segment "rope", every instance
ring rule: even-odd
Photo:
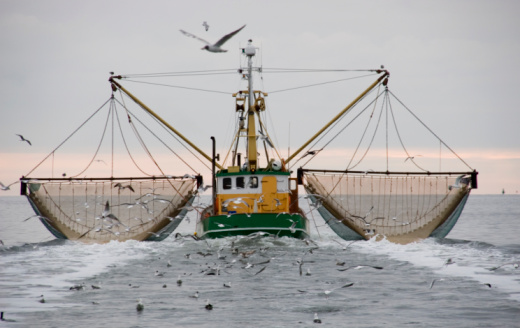
[[[227,92],[215,90],[211,90],[198,88],[188,87],[173,85],[157,83],[148,82],[131,80],[125,80],[129,82],[130,82],[146,84],[158,86],[161,86],[173,88],[177,88],[190,90],[207,92],[224,94],[227,95],[232,95],[232,93],[231,92]]]
[[[142,139],[133,122],[129,118],[129,123],[136,137],[146,153],[158,169],[162,174],[163,176],[167,176],[162,169],[156,161],[146,145]],[[186,201],[189,199],[185,196],[172,184],[170,180],[167,181],[173,189]],[[164,142],[136,117],[134,116],[146,129],[160,141],[164,144]],[[125,105],[120,103],[127,112],[127,115],[132,114]],[[186,162],[181,159],[189,167],[195,172]],[[197,209],[195,210],[200,213],[202,212]],[[175,154],[168,146],[167,148],[169,149]],[[124,94],[120,91],[121,96]]]
[[[404,144],[400,135],[395,118],[388,94],[386,94],[385,97],[388,104],[393,121],[397,136],[400,143],[407,156],[416,167],[423,171],[427,172],[427,170],[420,167],[414,160],[412,155],[411,157]],[[387,88],[386,93],[388,93],[388,89]]]
[[[185,161],[172,149],[161,139],[151,130],[136,116],[128,110],[124,103],[118,103],[134,118],[154,136],[158,140],[176,156],[184,163],[194,172],[197,172]],[[168,129],[156,118],[152,115],[145,111],[151,118],[155,121],[182,146],[203,164],[206,168],[210,169],[210,167],[203,161],[189,148],[183,143]],[[123,93],[120,94],[123,95]]]
[[[66,142],[80,129],[93,117],[109,102],[111,98],[110,98],[102,104],[100,108],[99,108],[85,121],[75,130],[61,143],[53,150],[41,161],[32,169],[26,174],[23,176],[28,176],[35,170],[52,155],[54,155],[54,152],[57,150]]]
[[[129,77],[135,78],[158,77],[184,76],[212,75],[226,74],[230,74],[229,72],[237,73],[237,69],[219,69],[217,70],[209,70],[187,71],[174,72],[156,73],[152,73],[130,74],[125,74],[121,76],[125,79]],[[227,71],[229,73],[223,73]]]
[[[137,164],[132,155],[129,149],[124,136],[119,118],[119,116],[116,111],[116,115],[118,124],[122,139],[126,149],[127,153],[134,164],[139,171],[145,175],[149,176],[153,176],[152,175],[147,173]]]
[[[375,74],[368,74],[370,75],[365,75],[361,76],[348,78],[323,82],[307,85],[290,88],[272,91],[268,92],[270,94],[300,89],[317,86],[328,84],[330,84],[344,81],[357,79],[362,78],[369,76],[373,76]]]
[[[415,118],[431,133],[447,148],[463,163],[471,170],[473,170],[466,162],[439,137],[425,124],[401,101],[397,96],[390,91],[388,92]]]
[[[81,175],[88,169],[95,159],[98,153],[104,139],[105,134],[107,130],[108,123],[110,119],[111,115],[111,111],[112,103],[111,103],[105,124],[104,129],[102,133],[101,138],[98,145],[96,150],[92,158],[88,164],[82,171],[77,174],[72,176],[72,178],[79,177],[77,176]]]
[[[356,120],[358,119],[365,110],[381,96],[380,94],[373,100],[363,109],[346,125],[341,129],[322,147],[321,147],[320,151],[324,149],[348,127]],[[345,118],[351,111],[347,111],[344,116],[339,119],[321,136],[314,143],[309,149],[316,148],[316,145],[331,131]],[[310,159],[302,165],[302,167],[306,165],[313,159],[317,156],[318,152],[317,154],[312,155]],[[291,164],[291,168],[303,158],[303,156]],[[367,96],[373,92],[372,89],[363,99]],[[353,106],[354,108],[357,104]],[[360,99],[359,103],[362,99]]]
[[[303,73],[326,72],[375,72],[378,70],[370,69],[311,69],[289,68],[264,68],[263,67],[262,72],[271,73]]]
[[[366,133],[371,122],[376,108],[378,98],[379,99],[380,94],[375,98],[373,102],[374,104],[374,108],[370,116],[364,131],[356,148],[348,165],[347,166],[347,170],[353,169],[354,168],[361,163],[366,156],[371,147],[372,144],[375,138],[381,119],[383,110],[381,109],[376,127],[372,136],[372,138],[365,152],[358,162],[353,166],[351,167],[350,165],[354,159],[355,156],[360,147]],[[379,88],[378,91],[379,93]]]

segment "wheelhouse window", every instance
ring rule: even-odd
[[[237,177],[236,180],[236,187],[237,189],[241,189],[245,188],[245,178],[243,177]]]
[[[223,189],[228,190],[226,189],[231,189],[232,187],[232,179],[230,178],[224,178],[223,181]]]
[[[254,189],[258,188],[258,177],[254,176],[256,177],[250,177],[248,187]]]

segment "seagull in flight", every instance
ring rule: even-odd
[[[313,156],[315,155],[322,150],[324,149],[322,148],[323,149],[313,150],[307,151],[304,155],[299,158],[301,159],[309,155]]]
[[[203,50],[207,50],[207,51],[216,53],[221,52],[227,52],[227,50],[221,48],[222,45],[226,42],[232,37],[244,28],[247,25],[243,25],[242,27],[230,33],[225,35],[214,44],[209,43],[209,42],[181,29],[180,32],[189,37],[191,37],[203,42],[207,45],[200,49]]]
[[[467,182],[463,179],[465,175],[461,175],[456,178],[455,183],[454,185],[450,185],[448,189],[451,191],[454,188],[460,188],[462,187],[461,183],[465,183]]]
[[[274,146],[270,140],[268,136],[266,136],[263,132],[259,130],[258,132],[259,134],[256,139],[260,138],[268,144],[271,148],[275,148]]]
[[[203,25],[206,31],[208,31],[209,27],[209,26],[205,20],[202,25]]]
[[[28,144],[32,146],[31,142],[27,139],[25,139],[22,135],[18,134],[15,134],[20,137],[20,141],[24,141],[28,143]]]
[[[119,190],[121,190],[127,188],[133,192],[135,192],[135,190],[133,188],[130,184],[126,185],[123,186],[121,183],[116,183],[114,186],[114,188],[119,188]]]
[[[4,191],[10,190],[10,186],[18,182],[19,181],[16,181],[12,183],[6,186],[7,185],[4,185],[1,181],[0,184],[0,189]]]

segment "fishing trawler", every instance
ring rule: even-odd
[[[161,176],[120,178],[79,178],[82,172],[70,178],[33,178],[28,175],[22,177],[22,194],[26,195],[41,221],[56,237],[91,242],[106,242],[112,240],[162,240],[172,233],[190,210],[197,212],[195,232],[196,238],[218,238],[231,236],[250,235],[308,238],[310,234],[308,213],[319,213],[327,225],[343,239],[348,240],[377,238],[399,243],[407,243],[430,237],[445,237],[457,222],[471,190],[477,187],[477,172],[469,167],[466,171],[434,171],[422,168],[404,146],[405,162],[414,164],[419,170],[392,170],[388,165],[388,150],[385,170],[354,169],[362,160],[344,169],[324,168],[310,167],[310,161],[321,154],[329,143],[323,137],[328,134],[338,137],[344,130],[339,123],[354,109],[367,104],[361,113],[372,107],[368,121],[373,122],[377,100],[386,106],[387,118],[394,114],[387,108],[393,93],[388,90],[389,72],[384,69],[366,70],[378,77],[366,89],[298,149],[284,158],[276,148],[261,114],[267,110],[265,99],[269,94],[253,88],[254,74],[262,72],[262,67],[253,67],[253,58],[258,50],[251,41],[240,51],[247,61],[247,66],[238,70],[241,78],[247,82],[247,89],[234,93],[237,124],[232,143],[222,163],[216,150],[214,137],[212,156],[208,155],[131,93],[121,83],[125,76],[112,74],[109,80],[113,92],[119,92],[127,96],[211,165],[211,202],[203,206],[193,206],[194,198],[205,189],[201,175],[170,176],[161,169]],[[304,211],[299,204],[302,199],[307,200],[310,210]],[[439,139],[440,144],[448,149],[465,164],[446,144]],[[265,161],[261,161],[259,155],[263,145]],[[125,106],[130,126],[134,121]],[[307,163],[295,167],[304,157]],[[299,195],[299,186],[307,193]],[[361,138],[366,140],[367,127]],[[360,140],[355,153],[359,153]],[[332,129],[340,129],[335,135]]]

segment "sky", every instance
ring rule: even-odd
[[[120,75],[238,68],[242,64],[239,48],[244,47],[250,38],[260,50],[254,64],[265,68],[334,69],[371,69],[383,66],[391,73],[389,89],[473,169],[479,171],[479,187],[476,194],[518,193],[520,186],[520,113],[518,109],[515,68],[520,57],[519,19],[520,5],[518,1],[236,1],[49,1],[1,0],[0,5],[0,105],[2,128],[0,132],[0,181],[7,185],[26,175],[93,113],[110,98],[109,71]],[[204,92],[175,88],[155,89],[143,84],[121,81],[123,85],[172,125],[207,153],[211,153],[211,136],[216,136],[218,153],[226,154],[234,119],[234,101],[230,94],[246,87],[238,74],[222,76],[176,77],[170,84],[220,92]],[[266,99],[269,113],[266,119],[276,132],[273,138],[284,156],[301,145],[376,78],[278,93],[273,91],[343,78],[335,75],[268,74],[267,70],[254,86],[271,93]],[[44,163],[40,175],[59,176],[61,172],[80,172],[96,150],[107,112],[101,114],[94,131],[76,137],[75,144],[64,146]],[[413,133],[408,140],[417,161],[438,168],[447,168],[453,160],[447,148]],[[89,172],[90,176],[125,171],[127,164],[113,165],[110,145],[105,142],[99,152]],[[204,44],[179,32],[183,29],[212,42],[245,24],[245,28],[224,45],[227,53],[214,54],[200,49]],[[316,165],[322,167],[334,162],[339,168],[349,161],[348,155],[338,155],[340,151],[352,154],[356,147],[338,142],[325,152]],[[174,174],[188,172],[173,159],[170,150],[157,153],[163,169]],[[367,169],[384,156],[380,150],[372,153]],[[0,195],[17,195],[20,189],[16,184]],[[196,171],[210,172],[198,162],[192,162]],[[15,135],[20,133],[32,142],[31,147]],[[206,32],[201,24],[205,21],[211,26]],[[434,157],[443,153],[442,162]],[[142,151],[137,158],[147,156]],[[396,161],[403,162],[401,154]]]

